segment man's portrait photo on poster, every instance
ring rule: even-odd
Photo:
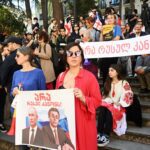
[[[40,148],[45,150],[47,149],[56,150],[74,150],[76,149],[76,145],[75,122],[75,116],[74,99],[73,90],[71,89],[67,90],[61,89],[63,90],[41,91],[24,91],[15,98],[16,102],[16,126],[15,141],[15,145],[26,145],[23,147],[35,147]],[[68,101],[70,101],[70,106],[68,109]]]
[[[57,108],[56,108],[53,107],[49,109],[48,114],[49,119],[49,123],[46,127],[45,125],[42,130],[43,130],[44,138],[44,144],[46,147],[59,148],[57,147],[61,146],[62,150],[68,148],[66,149],[73,150],[74,148],[74,147],[71,141],[63,129],[58,126],[59,122],[60,116],[59,112]],[[52,147],[53,144],[54,146],[54,143],[56,147]]]
[[[35,107],[29,107],[28,111],[28,115],[26,118],[28,126],[22,130],[22,144],[29,145],[33,145],[37,146],[53,148],[54,149],[69,150],[73,150],[75,149],[70,139],[69,134],[68,127],[66,120],[67,120],[66,118],[60,119],[60,113],[58,109],[54,107],[51,107],[48,112],[47,114],[49,119],[49,121],[43,122],[38,121],[38,113]]]
[[[28,144],[40,146],[44,146],[43,140],[43,136],[42,129],[37,126],[38,116],[37,109],[36,111],[35,107],[30,107],[28,111],[29,127],[28,127],[24,129],[23,128],[22,135],[22,143],[24,144]]]

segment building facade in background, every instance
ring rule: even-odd
[[[132,12],[130,2],[130,0],[99,0],[99,7],[102,12],[104,12],[105,8],[108,7],[112,6],[113,7],[119,12],[119,7],[121,7],[122,12],[121,17],[122,15],[122,19],[124,19],[126,15],[131,14]],[[135,9],[139,10],[138,11],[138,15],[140,15],[142,11],[142,9],[143,1],[141,0],[135,0],[134,5]],[[150,0],[147,1],[147,2],[150,8]],[[122,1],[122,5],[120,5],[121,3]]]

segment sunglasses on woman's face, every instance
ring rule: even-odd
[[[72,57],[74,54],[75,57],[79,57],[81,55],[81,51],[80,50],[75,52],[70,51],[66,51],[66,53],[68,57]]]

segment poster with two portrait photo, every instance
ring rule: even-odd
[[[75,142],[76,137],[75,132],[75,110],[73,89],[62,89],[58,90],[36,91],[23,91],[18,95],[17,95],[15,99],[16,107],[16,133],[15,144],[18,145],[25,145],[38,147],[48,149],[62,149],[64,145],[70,147],[70,149],[75,149],[76,141]],[[58,127],[56,129],[57,133],[55,136],[55,134],[53,125]]]

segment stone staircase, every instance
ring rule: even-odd
[[[142,113],[143,125],[142,127],[138,127],[132,122],[128,122],[128,128],[126,134],[119,137],[113,133],[111,135],[110,142],[107,146],[103,148],[99,148],[99,149],[114,150],[150,150],[150,93],[145,94],[141,94],[139,93],[140,85],[137,78],[136,77],[132,77],[127,79],[129,82],[135,94],[137,94],[140,100],[141,107],[142,109]],[[102,85],[102,78],[100,78],[99,81],[100,85]]]
[[[128,128],[126,134],[122,136],[117,136],[113,133],[112,132],[111,138],[111,142],[106,146],[108,147],[100,148],[97,149],[101,150],[150,150],[150,93],[146,94],[141,94],[138,92],[140,87],[140,85],[137,79],[138,78],[128,78],[128,80],[131,85],[134,92],[134,93],[138,95],[140,99],[140,103],[142,108],[143,128],[137,127],[133,124],[135,123],[129,122],[128,123]],[[19,150],[18,146],[14,146],[15,138],[14,136],[7,136],[6,134],[0,133],[0,150]],[[101,79],[100,77],[99,82],[102,88],[102,77]],[[10,124],[10,120],[5,123],[9,126]]]

